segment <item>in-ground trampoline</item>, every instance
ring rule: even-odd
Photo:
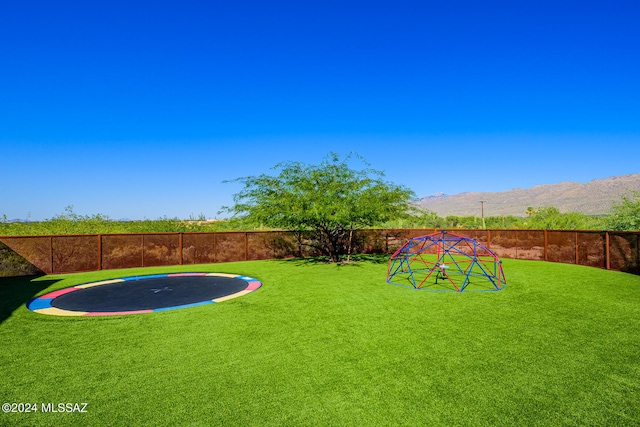
[[[176,273],[126,277],[83,284],[51,292],[31,300],[27,305],[30,310],[43,314],[66,316],[100,316],[148,313],[165,311],[216,303],[247,294],[261,287],[261,282],[253,278],[240,275],[213,273]]]

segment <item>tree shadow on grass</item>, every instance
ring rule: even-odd
[[[45,289],[59,281],[57,279],[47,280],[35,280],[43,276],[38,276],[27,276],[4,278],[0,278],[0,324],[10,317],[15,310],[26,304]]]
[[[389,255],[385,254],[357,254],[350,257],[349,262],[344,256],[339,263],[332,263],[338,267],[348,267],[352,266],[359,267],[365,262],[377,264],[388,264]],[[285,263],[298,266],[309,265],[332,264],[329,259],[329,257],[323,256],[317,257],[293,258],[281,260]]]

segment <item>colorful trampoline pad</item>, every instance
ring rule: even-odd
[[[33,299],[26,305],[30,310],[42,314],[65,316],[106,316],[160,312],[217,303],[245,295],[260,288],[263,284],[258,280],[248,276],[223,273],[173,273],[123,277],[78,285],[54,291]]]

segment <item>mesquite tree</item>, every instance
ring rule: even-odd
[[[319,165],[311,165],[298,162],[286,162],[276,165],[273,169],[279,172],[276,176],[264,174],[239,178],[231,182],[241,182],[244,186],[240,192],[234,195],[234,206],[227,208],[229,212],[264,226],[301,232],[310,231],[311,238],[308,243],[329,257],[332,262],[337,262],[342,254],[350,252],[352,231],[373,226],[408,213],[413,192],[405,187],[384,181],[382,172],[371,169],[354,170],[347,164],[355,155],[349,155],[342,159],[335,153],[329,153]],[[356,156],[367,166],[366,160]]]

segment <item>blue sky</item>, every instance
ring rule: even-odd
[[[391,181],[411,187],[419,197],[439,192],[499,191],[565,181],[587,182],[593,179],[640,172],[640,3],[636,1],[500,1],[292,2],[270,1],[38,2],[4,2],[0,7],[0,156],[4,178],[0,191],[0,216],[37,220],[54,217],[70,204],[81,215],[104,214],[112,218],[217,217],[221,206],[230,204],[239,184],[222,184],[226,179],[271,172],[271,167],[284,160],[319,163],[327,152],[358,152]]]

